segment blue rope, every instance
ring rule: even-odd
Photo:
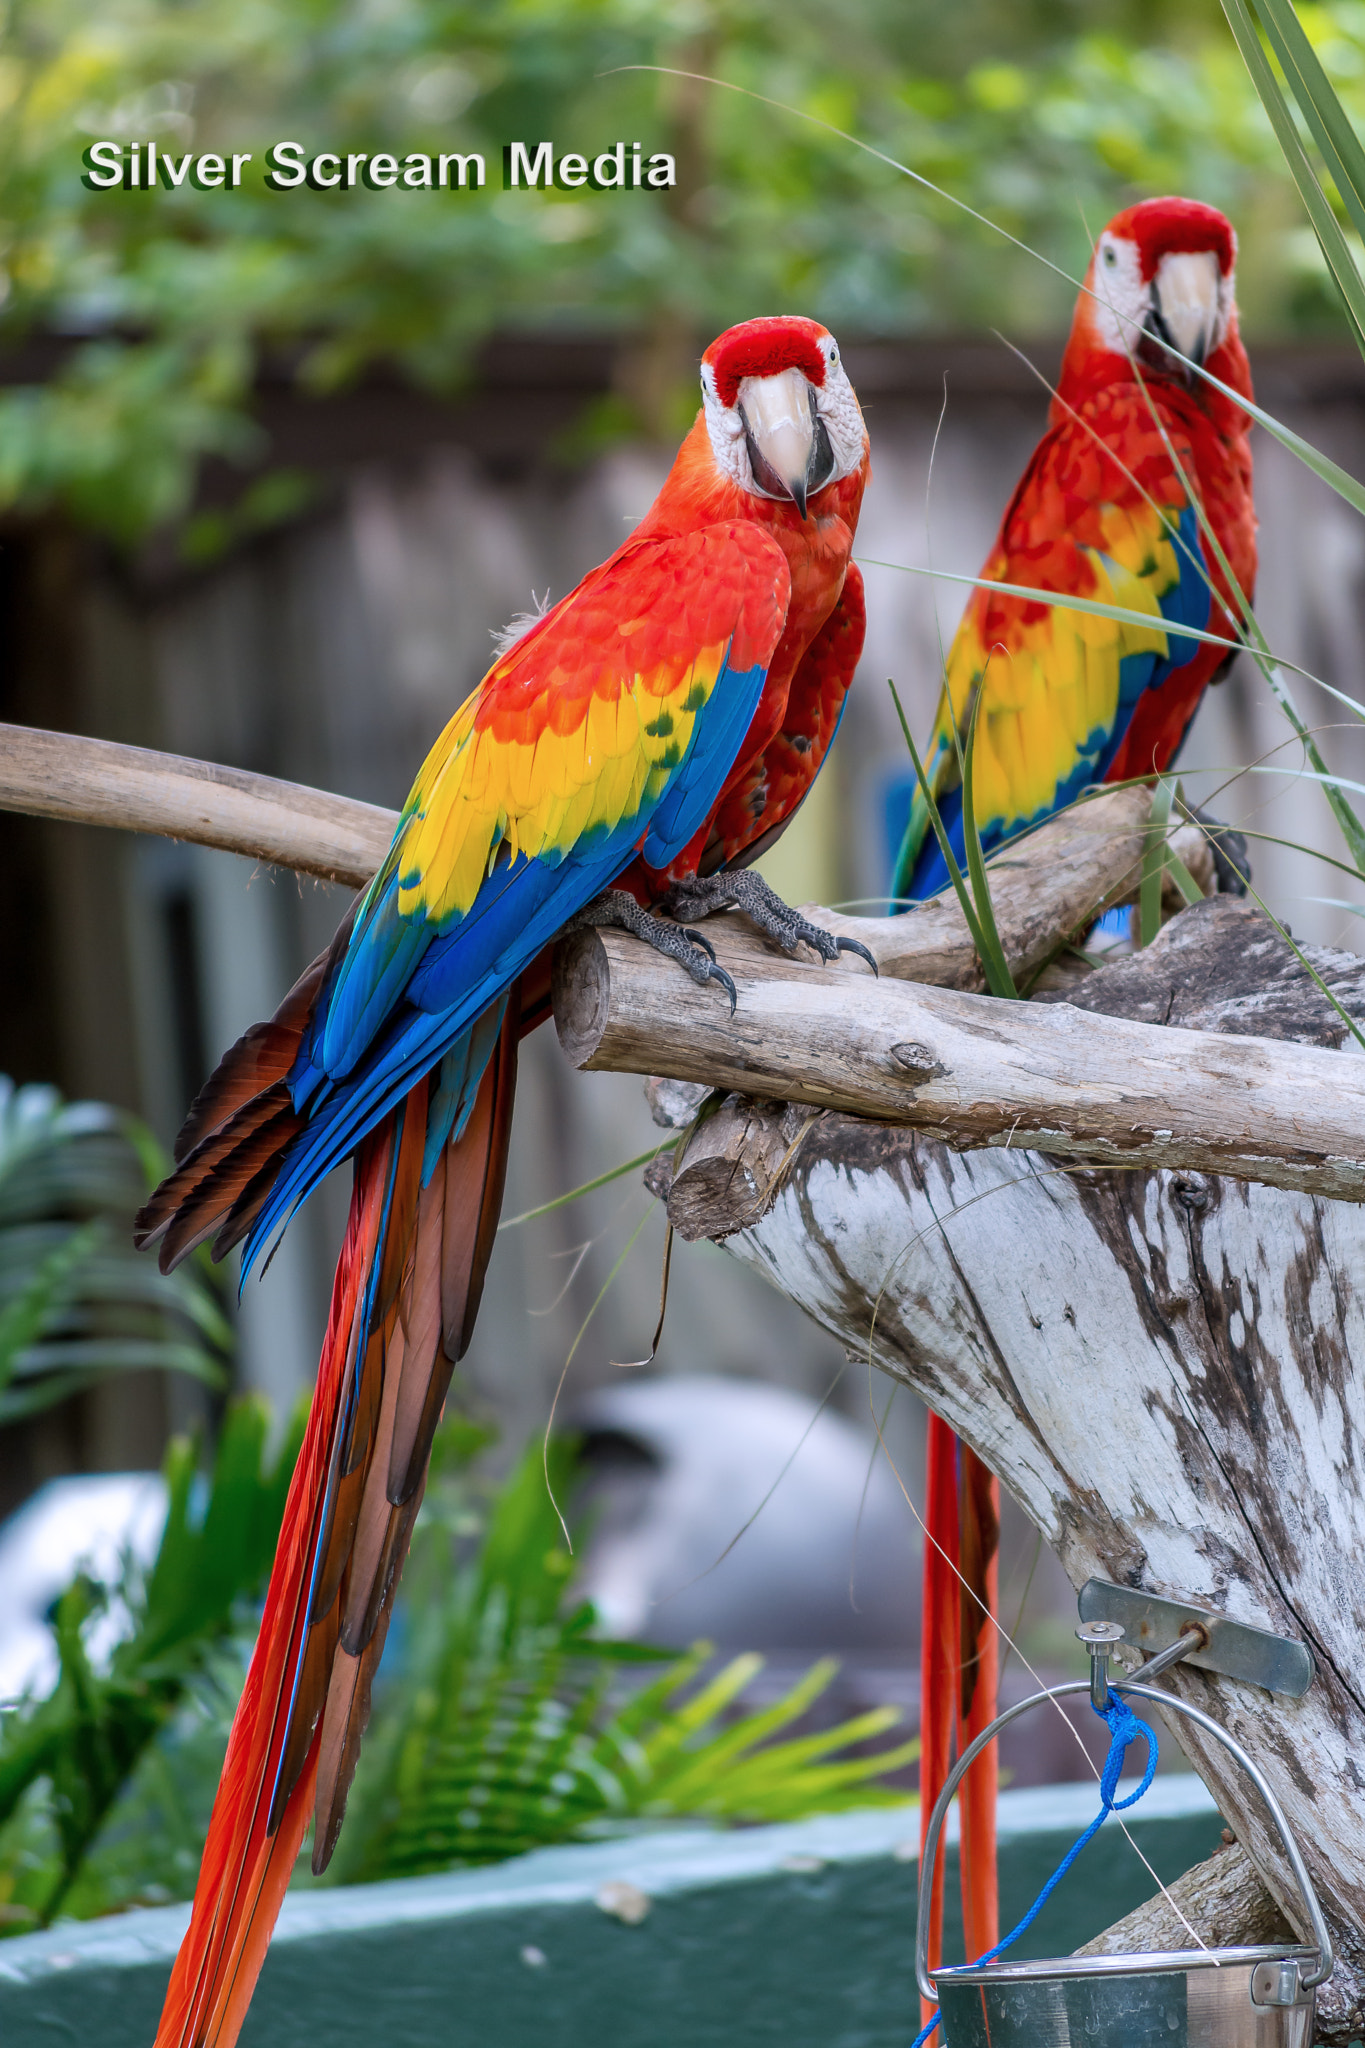
[[[1110,1729],[1111,1742],[1101,1776],[1101,1809],[1066,1854],[1020,1922],[998,1944],[977,1958],[973,1968],[989,1964],[1026,1932],[1038,1916],[1049,1897],[1112,1812],[1132,1807],[1151,1786],[1157,1763],[1157,1738],[1150,1725],[1136,1716],[1118,1694],[1112,1691],[1101,1715]],[[1147,1766],[1138,1788],[1124,1799],[1115,1798],[1128,1748],[1140,1735],[1147,1744]],[[937,2012],[916,2037],[910,2048],[924,2048],[939,2023],[941,2012]]]

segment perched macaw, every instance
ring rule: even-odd
[[[947,658],[945,684],[924,766],[959,865],[963,864],[962,767],[966,728],[975,715],[972,801],[986,851],[1068,804],[1085,786],[1163,771],[1176,755],[1205,688],[1229,662],[1223,649],[1166,633],[1167,621],[1237,637],[1240,605],[1195,513],[1196,497],[1241,593],[1251,599],[1257,565],[1248,414],[1188,366],[1201,366],[1237,394],[1253,395],[1234,302],[1235,231],[1220,211],[1184,198],[1147,200],[1116,215],[1100,236],[1083,283],[1046,432],[1008,503],[982,578],[1083,596],[1147,615],[1151,625],[1126,624],[974,588]],[[929,1418],[921,1789],[925,1821],[947,1771],[950,1728],[962,1744],[994,1715],[996,1636],[977,1603],[991,1602],[999,1486],[939,1419]],[[997,1940],[994,1880],[994,1748],[969,1773],[964,1789],[963,1859],[969,1954]],[[922,796],[917,792],[892,883],[895,898],[919,901],[942,892],[950,878]],[[960,1563],[978,1598],[963,1591],[952,1567]]]
[[[218,1257],[244,1238],[243,1277],[300,1203],[341,1159],[354,1157],[354,1189],[306,1436],[293,1478],[255,1652],[232,1730],[193,1907],[164,2007],[157,2048],[230,2048],[241,2026],[294,1860],[315,1811],[313,1870],[325,1868],[336,1840],[449,1374],[469,1342],[500,1207],[519,1035],[547,1012],[549,942],[572,920],[624,924],[678,960],[699,981],[729,983],[700,937],[660,912],[684,903],[690,917],[735,900],[789,950],[803,940],[831,959],[838,943],[788,910],[756,876],[718,871],[752,857],[793,815],[827,747],[862,643],[861,586],[849,560],[868,468],[867,433],[833,336],[812,320],[770,317],[730,329],[702,357],[702,408],[652,509],[619,551],[509,646],[438,738],[405,804],[389,855],[335,938],[274,1015],[233,1046],[195,1103],[176,1147],[177,1166],[138,1219],[140,1242],[160,1241],[164,1269],[210,1237]]]

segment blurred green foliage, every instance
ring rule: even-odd
[[[917,1740],[849,1756],[897,1724],[900,1710],[889,1706],[785,1741],[775,1739],[804,1716],[838,1671],[835,1659],[820,1660],[788,1693],[765,1709],[735,1716],[731,1710],[764,1661],[752,1654],[735,1658],[698,1685],[711,1653],[704,1643],[681,1655],[602,1638],[591,1605],[565,1603],[573,1565],[536,1441],[496,1497],[482,1542],[452,1579],[449,1531],[429,1519],[415,1548],[402,1616],[406,1639],[397,1678],[380,1691],[333,1872],[341,1883],[405,1876],[498,1858],[631,1823],[683,1816],[758,1823],[905,1799],[885,1782],[919,1755]],[[548,1477],[556,1496],[573,1489],[573,1447],[557,1440],[550,1445]],[[644,1662],[664,1669],[647,1685],[623,1679],[623,1668]],[[436,1486],[449,1485],[450,1446],[436,1463]]]
[[[225,1744],[227,1721],[245,1670],[234,1649],[249,1621],[243,1604],[264,1587],[307,1411],[298,1412],[283,1448],[267,1454],[268,1410],[258,1398],[228,1409],[208,1486],[199,1480],[197,1445],[185,1438],[173,1440],[166,1455],[167,1516],[155,1563],[145,1576],[129,1559],[120,1586],[111,1588],[79,1573],[56,1604],[52,1622],[60,1661],[58,1683],[47,1698],[25,1700],[0,1715],[0,1932],[47,1924],[60,1911],[80,1918],[192,1890],[202,1843],[193,1788],[188,1803],[174,1796],[187,1742],[215,1782]],[[124,1625],[108,1661],[93,1659],[87,1643],[91,1624],[109,1613],[112,1603]],[[132,1807],[107,1828],[112,1811],[145,1762],[150,1767]],[[164,1730],[174,1738],[159,1755],[151,1753]],[[195,1745],[198,1725],[209,1738]]]
[[[66,1103],[54,1088],[38,1085],[19,1087],[0,1074],[0,1425],[20,1420],[126,1370],[178,1369],[215,1388],[225,1384],[232,1337],[204,1256],[166,1277],[131,1245],[132,1219],[168,1165],[143,1125],[103,1103]]]
[[[377,358],[436,388],[458,380],[478,339],[505,326],[622,326],[647,338],[617,423],[669,428],[697,346],[726,323],[759,310],[806,309],[851,333],[1003,323],[1018,331],[1055,329],[1067,314],[1071,288],[1044,266],[851,143],[749,97],[626,67],[658,64],[712,74],[850,131],[970,204],[1074,274],[1084,263],[1088,236],[1118,204],[1153,190],[1184,189],[1229,208],[1242,228],[1252,325],[1335,315],[1265,118],[1214,0],[1154,6],[1057,0],[909,0],[682,0],[103,0],[12,0],[0,17],[0,341],[37,330],[66,339],[54,374],[0,395],[0,505],[59,503],[125,540],[184,512],[201,456],[269,463],[248,403],[263,351],[308,389],[329,390]],[[264,150],[285,137],[315,150],[482,150],[490,170],[484,192],[266,190]],[[501,192],[501,144],[542,139],[592,153],[624,138],[676,155],[674,192]],[[241,190],[93,191],[80,183],[82,148],[106,136],[177,150],[252,151]],[[1365,7],[1335,0],[1304,17],[1349,106],[1365,107]],[[298,500],[294,487],[261,500],[263,522]]]

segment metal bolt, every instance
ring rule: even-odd
[[[1108,1621],[1082,1622],[1075,1630],[1077,1638],[1086,1645],[1091,1657],[1091,1702],[1097,1712],[1104,1713],[1109,1703],[1108,1676],[1108,1658],[1125,1635],[1123,1625]]]

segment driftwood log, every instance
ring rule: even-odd
[[[1033,1007],[982,1000],[980,969],[955,903],[943,900],[896,921],[820,918],[870,945],[884,979],[847,962],[836,972],[785,960],[728,918],[710,927],[741,991],[737,1017],[615,933],[578,935],[561,949],[557,977],[560,1034],[578,1058],[679,1076],[654,1093],[662,1116],[689,1117],[700,1084],[736,1089],[653,1174],[678,1229],[716,1238],[799,1303],[848,1348],[916,1389],[1000,1474],[1079,1583],[1095,1573],[1226,1612],[1309,1643],[1318,1677],[1297,1703],[1181,1666],[1167,1682],[1214,1714],[1257,1757],[1289,1814],[1340,1942],[1337,1976],[1318,1994],[1321,2038],[1343,2044],[1365,2027],[1365,1508],[1357,1475],[1365,1402],[1354,1360],[1365,1354],[1365,1093],[1341,1017],[1266,924],[1244,905],[1216,901],[1181,914],[1142,958],[1090,973],[1055,956],[1103,904],[1132,899],[1148,824],[1144,792],[1112,792],[994,862],[996,916],[1016,976],[1035,985]],[[0,727],[0,806],[193,839],[359,885],[382,857],[394,819],[371,807],[165,756]],[[1182,1880],[1173,1901],[1209,1941],[1259,1937],[1299,1920],[1272,1834],[1227,1758],[1180,1723],[1179,1735],[1241,1844]],[[1352,955],[1315,954],[1313,964],[1346,1011],[1365,1015],[1365,966]],[[1101,1938],[1110,1948],[1189,1939],[1166,1902]],[[1178,850],[1207,889],[1209,862],[1200,833],[1186,831]],[[842,1016],[837,1060],[811,1042]]]
[[[381,808],[265,776],[144,749],[59,733],[0,723],[0,808],[51,818],[162,835],[232,851],[331,881],[363,887],[383,860],[397,822],[397,815]]]
[[[956,1151],[926,1130],[732,1094],[653,1177],[680,1232],[711,1236],[804,1307],[850,1351],[912,1387],[989,1462],[1054,1547],[1076,1586],[1094,1574],[1207,1606],[1309,1643],[1318,1677],[1300,1702],[1177,1666],[1165,1682],[1220,1720],[1253,1754],[1281,1796],[1341,1942],[1337,1975],[1319,1994],[1320,2038],[1343,2044],[1360,2033],[1365,2015],[1365,1572],[1365,1512],[1356,1465],[1364,1432],[1365,1212],[1355,1204],[1196,1170],[1089,1170],[1021,1149]],[[1243,902],[1219,898],[1178,916],[1143,955],[1091,973],[1064,1008],[1028,1006],[1030,1030],[1106,1015],[1184,1050],[1281,1056],[1338,1075],[1345,1100],[1365,1063],[1335,1046],[1346,1026],[1267,921]],[[1245,1846],[1182,1880],[1175,1901],[1206,1941],[1252,1940],[1298,1915],[1273,1835],[1236,1768],[1172,1716],[1170,1724]],[[1190,1936],[1165,1900],[1100,1939],[1104,1946],[1183,1946]],[[1352,1013],[1365,1008],[1365,961],[1320,950],[1312,963]]]

